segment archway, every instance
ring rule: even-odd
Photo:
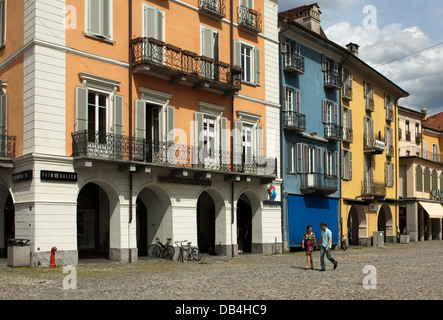
[[[1,207],[0,216],[0,256],[7,256],[8,239],[15,238],[15,209],[13,199],[11,194],[7,188],[3,184],[0,188],[0,209]]]
[[[206,253],[215,253],[215,235],[216,231],[215,224],[216,217],[215,208],[215,204],[210,194],[205,191],[199,196],[197,204],[197,232],[198,246],[201,252]]]
[[[249,198],[243,193],[237,202],[237,240],[239,253],[252,253],[252,207]]]
[[[352,205],[349,211],[348,216],[347,226],[348,232],[348,243],[351,245],[361,245],[361,239],[367,238],[367,223],[365,211],[362,205]]]
[[[383,231],[384,233],[384,241],[386,242],[388,238],[388,237],[392,237],[394,236],[393,223],[392,213],[390,208],[388,204],[383,204],[380,209],[379,212],[377,221],[377,225],[378,231]]]
[[[136,202],[136,228],[137,240],[138,256],[147,256],[147,248],[150,244],[154,243],[157,236],[164,245],[167,238],[172,238],[172,215],[170,197],[165,190],[158,186],[151,185],[142,188],[138,195]]]
[[[110,244],[110,221],[111,217],[110,212],[110,202],[107,193],[98,185],[94,183],[87,183],[81,190],[77,199],[77,244],[79,259],[104,257],[108,259]]]

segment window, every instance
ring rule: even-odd
[[[438,189],[438,175],[436,170],[434,169],[432,172],[432,190],[437,189]]]
[[[287,144],[288,162],[287,166],[288,170],[288,173],[296,173],[297,170],[296,169],[297,164],[295,163],[296,159],[296,148],[293,143],[289,143]]]
[[[201,29],[201,52],[203,56],[210,59],[201,59],[201,75],[206,78],[211,79],[218,79],[218,71],[214,62],[219,60],[219,36],[218,31],[202,26]]]
[[[432,160],[436,162],[439,162],[439,151],[438,146],[437,144],[433,144],[433,158]]]
[[[86,0],[87,4],[86,25],[86,32],[95,36],[106,39],[112,39],[112,8],[113,0]]]
[[[431,190],[431,178],[430,169],[426,167],[424,171],[424,192],[430,192]]]
[[[6,35],[6,1],[4,0],[0,0],[0,47],[4,46],[5,45]]]
[[[352,111],[349,107],[342,106],[342,119],[343,133],[343,137],[345,141],[352,142],[353,138],[352,117]]]
[[[107,95],[91,91],[89,91],[88,94],[88,142],[96,142],[97,138],[99,143],[106,143],[107,125],[107,113],[108,97]]]
[[[423,172],[422,167],[418,165],[416,168],[416,191],[421,192],[423,191]]]
[[[371,111],[371,112],[374,111],[374,89],[373,84],[366,81],[364,81],[364,97],[366,101],[366,110]]]
[[[406,141],[411,141],[410,123],[409,119],[408,121],[407,119],[405,122],[405,129]]]
[[[386,126],[385,129],[385,137],[386,151],[386,155],[389,156],[394,156],[394,131],[392,127]]]
[[[205,148],[206,154],[208,158],[214,158],[215,156],[215,124],[216,120],[215,117],[212,117],[207,115],[203,115],[203,147]]]
[[[341,160],[342,176],[343,180],[352,180],[352,153],[351,151],[342,149],[342,162]]]
[[[260,116],[255,114],[243,113],[241,111],[237,111],[240,120],[235,121],[234,142],[235,165],[242,165],[246,169],[255,163],[263,164],[264,160],[263,139],[263,126],[259,125]]]
[[[234,41],[234,65],[243,68],[243,73],[241,76],[241,80],[247,83],[257,85],[261,85],[261,51],[253,46],[239,41]]]
[[[389,162],[385,162],[385,185],[388,187],[393,187],[394,185],[394,173],[395,175],[394,163]]]
[[[164,11],[144,3],[143,6],[143,37],[152,38],[165,42],[165,13]]]

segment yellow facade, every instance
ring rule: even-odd
[[[379,231],[385,231],[385,241],[394,241],[398,231],[398,190],[397,186],[398,178],[398,155],[397,140],[398,129],[397,102],[399,95],[399,88],[394,86],[382,76],[360,61],[360,65],[353,63],[345,64],[343,68],[351,71],[352,91],[352,100],[342,96],[342,106],[352,111],[352,127],[353,137],[352,141],[342,141],[342,149],[346,152],[351,152],[351,164],[352,172],[351,176],[345,175],[346,179],[342,179],[341,186],[341,224],[342,234],[349,243],[355,245],[371,245],[373,233]],[[373,111],[368,111],[365,95],[365,85],[370,87],[372,83],[373,93]],[[370,136],[370,130],[364,122],[373,122],[373,133],[375,140],[375,147],[368,142],[365,132]],[[387,112],[385,100],[387,96],[392,97],[392,113]],[[342,152],[342,162],[345,169],[347,165]],[[390,130],[391,140],[387,137],[386,130]],[[390,145],[390,152],[387,151]]]

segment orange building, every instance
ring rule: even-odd
[[[32,1],[0,1],[1,27],[0,65],[1,101],[0,123],[2,148],[0,167],[0,248],[6,248],[8,237],[30,239],[31,265],[49,264],[50,250],[55,245],[57,262],[75,265],[82,257],[101,256],[117,261],[134,261],[147,253],[147,246],[159,238],[163,243],[168,238],[177,241],[188,240],[205,252],[232,256],[242,252],[281,252],[281,222],[279,164],[279,125],[277,0],[127,0],[68,0],[62,1],[36,0]],[[270,198],[267,191],[272,184],[277,190],[277,198]]]

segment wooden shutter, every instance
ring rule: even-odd
[[[204,144],[204,141],[202,133],[203,129],[203,125],[204,117],[203,113],[199,112],[196,112],[195,115],[195,125],[194,129],[195,135],[195,145],[198,149],[199,154]]]
[[[394,163],[390,163],[390,186],[393,187],[395,182],[394,173],[395,175],[395,168]]]
[[[297,113],[301,113],[301,95],[300,90],[296,90],[295,93],[295,110]]]
[[[324,71],[325,73],[326,69],[326,56],[324,55],[322,55],[322,71]]]
[[[389,186],[389,163],[387,162],[385,162],[385,185],[388,186]]]
[[[339,119],[340,119],[339,117],[339,113],[338,104],[334,104],[334,122],[337,126],[338,125],[340,124]]]
[[[255,49],[254,52],[254,64],[255,80],[255,84],[257,85],[261,85],[261,52],[259,49]]]
[[[234,41],[234,66],[241,67],[241,43],[238,41]]]
[[[175,141],[175,108],[171,106],[168,106],[166,110],[166,128],[167,142],[171,142],[174,143]]]
[[[339,164],[340,162],[339,155],[338,151],[335,151],[334,154],[334,158],[335,164],[334,171],[335,169],[334,175],[337,177],[339,177],[340,172],[339,169]]]
[[[228,153],[228,137],[227,122],[227,118],[223,117],[221,117],[220,122],[220,142],[221,164],[228,164],[229,160]]]
[[[286,105],[286,94],[287,88],[286,86],[282,86],[281,89],[281,106],[283,111],[289,111]]]
[[[234,164],[241,164],[242,156],[242,144],[243,140],[242,133],[242,121],[235,121],[234,142]]]
[[[6,2],[3,0],[1,0],[0,3],[0,46],[1,46],[5,44],[6,24]]]
[[[349,180],[352,180],[352,152],[348,152],[349,157],[348,164],[349,176]]]
[[[290,173],[294,172],[293,163],[293,153],[294,145],[292,143],[288,143],[287,146],[288,157],[287,160],[288,161],[287,165],[287,169]]]
[[[317,164],[315,172],[319,173],[321,172],[322,164],[322,149],[320,148],[316,148],[316,161],[317,159],[316,164]]]
[[[114,98],[114,134],[116,135],[123,136],[124,132],[124,100],[123,96],[119,95],[115,95]]]
[[[327,115],[327,102],[326,100],[322,100],[322,122],[325,123],[326,123]]]
[[[96,34],[100,34],[100,18],[101,14],[100,10],[101,4],[101,0],[88,0],[88,21],[87,32],[89,33]]]
[[[75,87],[75,121],[76,119],[75,126],[75,130],[79,132],[84,131],[88,129],[88,89],[84,87]]]
[[[300,173],[304,172],[303,167],[303,144],[299,143],[297,143],[296,148],[297,148],[296,153],[297,151],[297,159],[296,170],[299,174]]]
[[[296,42],[296,46],[295,53],[297,56],[300,56],[301,52],[300,51],[300,43],[298,42]]]
[[[155,38],[156,38],[157,34],[156,29],[157,24],[156,21],[156,9],[153,7],[146,5],[144,7],[144,20],[145,18],[144,25],[144,36],[150,38],[150,37]]]
[[[134,116],[135,130],[134,129],[135,138],[144,139],[146,138],[146,102],[143,100],[135,100],[134,106],[135,110]],[[151,141],[147,142],[151,144]]]
[[[110,39],[111,37],[112,23],[112,18],[111,13],[112,15],[112,9],[110,5],[110,0],[102,0],[103,5],[102,3],[103,8],[101,13],[102,17],[102,28],[103,32],[102,35],[106,38]]]
[[[0,96],[0,135],[2,136],[6,136],[7,134],[7,110],[8,98],[7,94],[4,94]]]
[[[264,145],[263,126],[261,125],[257,125],[256,131],[257,143],[257,151],[256,149],[257,163],[260,164],[264,164]]]

